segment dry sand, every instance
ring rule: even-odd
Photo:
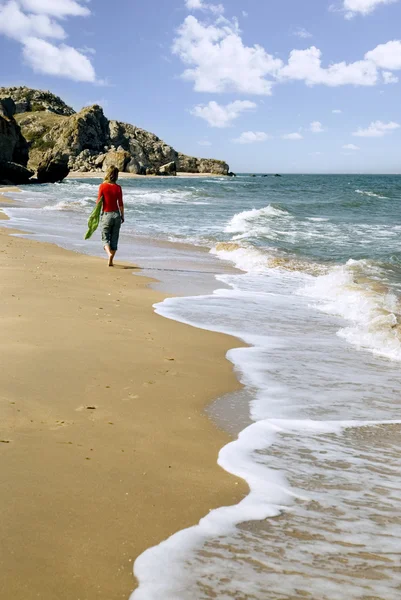
[[[225,473],[216,465],[217,452],[230,439],[203,414],[204,407],[215,397],[240,387],[225,356],[228,348],[239,345],[238,340],[185,326],[155,315],[151,305],[164,297],[148,287],[149,280],[132,274],[134,267],[106,268],[105,261],[63,250],[52,245],[9,236],[10,231],[0,227],[1,310],[0,333],[0,464],[1,474],[0,501],[0,591],[3,600],[127,600],[135,585],[131,564],[141,552],[178,530],[196,523],[209,509],[239,501],[247,491],[246,485]]]

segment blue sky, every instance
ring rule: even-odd
[[[236,172],[401,172],[401,105],[399,78],[401,74],[401,0],[222,0],[156,0],[146,3],[132,0],[0,0],[0,85],[24,85],[53,91],[78,110],[86,104],[101,103],[108,117],[126,121],[154,132],[177,149],[188,154],[225,159]]]

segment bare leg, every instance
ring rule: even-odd
[[[111,256],[109,258],[109,265],[110,267],[114,266],[113,263],[114,257],[116,253],[116,251],[111,251]]]
[[[107,243],[104,247],[105,250],[108,257],[108,266],[113,266],[113,258],[115,253],[113,254],[110,248],[110,245],[108,244]]]

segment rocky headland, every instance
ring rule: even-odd
[[[229,167],[224,161],[191,157],[178,152],[155,135],[136,126],[107,118],[99,105],[87,106],[77,113],[54,94],[24,87],[4,88],[0,89],[0,182],[19,184],[31,181],[40,183],[62,181],[70,171],[85,173],[104,171],[113,163],[123,172],[140,175],[175,175],[180,172],[193,173],[210,173],[218,175],[229,175]]]

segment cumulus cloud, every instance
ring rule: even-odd
[[[262,142],[266,141],[270,137],[267,133],[263,132],[258,132],[248,131],[242,133],[239,137],[233,140],[235,143],[244,144],[248,144]]]
[[[389,71],[383,71],[382,74],[383,80],[385,84],[393,84],[398,83],[399,79],[399,78]]]
[[[90,10],[86,6],[82,6],[81,0],[19,0],[23,8],[32,13],[49,15],[55,17],[61,18],[69,16],[87,16],[90,14]]]
[[[368,128],[364,129],[360,128],[352,134],[357,137],[382,137],[386,135],[399,128],[401,128],[399,124],[395,122],[384,123],[380,121],[375,121],[370,124]]]
[[[401,41],[399,40],[388,41],[386,44],[381,44],[371,51],[367,52],[365,55],[365,59],[373,62],[377,67],[388,70],[401,70]]]
[[[351,85],[372,86],[376,84],[378,80],[378,72],[375,64],[368,60],[363,60],[348,64],[343,62],[333,64],[326,68],[322,67],[322,54],[320,50],[314,46],[304,50],[294,50],[290,52],[290,56],[287,65],[280,70],[279,75],[281,79],[306,81],[304,82],[310,86],[321,84],[333,87],[344,85]]]
[[[203,24],[193,16],[188,16],[179,29],[173,45],[173,51],[188,67],[181,76],[188,81],[193,81],[195,91],[215,93],[230,92],[236,92],[260,95],[270,95],[273,82],[265,78],[269,75],[276,75],[282,66],[282,61],[267,53],[261,46],[257,45],[250,47],[244,45],[237,22],[221,18],[213,25]]]
[[[300,133],[296,132],[295,133],[291,133],[282,135],[282,139],[295,141],[303,139],[303,137]]]
[[[24,44],[23,53],[26,63],[32,67],[35,72],[45,74],[65,77],[77,81],[94,82],[96,78],[94,69],[89,59],[74,48],[67,45],[56,46],[44,40],[32,37],[27,39]]]
[[[303,81],[307,86],[322,85],[333,87],[349,85],[362,86],[374,86],[382,81],[389,82],[392,78],[388,75],[382,76],[382,70],[389,72],[401,69],[401,40],[395,40],[380,45],[368,52],[359,60],[348,63],[344,61],[324,66],[322,51],[314,45],[302,50],[294,49],[290,52],[287,63],[267,51],[260,45],[249,46],[244,43],[237,19],[230,20],[220,15],[212,22],[203,22],[191,14],[184,21],[177,31],[172,50],[186,66],[182,76],[185,80],[193,82],[195,91],[214,93],[244,93],[258,95],[272,95],[272,86],[289,81]],[[202,0],[187,0],[195,3],[198,7],[204,4]],[[305,38],[308,33],[299,28],[298,35]]]
[[[57,21],[61,19],[64,23],[67,17],[86,16],[90,14],[89,9],[83,5],[81,0],[10,0],[0,5],[0,33],[16,40],[22,44],[24,60],[35,72],[50,75],[65,77],[78,81],[95,82],[96,78],[94,67],[87,56],[81,51],[65,44],[57,45],[50,43],[48,39],[59,40],[64,40],[67,36],[65,29]]]
[[[293,30],[292,35],[293,35],[302,39],[307,39],[313,37],[313,35],[303,27],[298,27]]]
[[[325,130],[322,125],[322,123],[318,121],[315,121],[310,124],[310,131],[313,133],[323,133]]]
[[[356,151],[360,150],[360,148],[354,144],[345,144],[347,145],[343,145],[342,148],[348,150]]]
[[[201,104],[196,106],[191,110],[191,114],[197,117],[204,119],[211,127],[222,128],[229,127],[235,119],[239,117],[241,113],[255,109],[257,105],[253,102],[247,101],[236,101],[226,105],[220,105],[215,101],[211,101],[205,105]]]
[[[220,15],[224,13],[224,6],[221,4],[211,4],[207,3],[202,0],[185,0],[186,8],[191,11],[200,10],[206,11],[208,10],[215,14]]]
[[[377,8],[381,5],[391,4],[396,2],[399,0],[344,0],[343,5],[343,9],[345,12],[345,16],[348,20],[358,14],[366,15],[370,14]]]
[[[16,1],[12,0],[0,6],[0,33],[17,40],[22,41],[30,36],[37,36],[44,38],[64,39],[66,36],[64,29],[56,22],[44,14],[37,15],[33,14],[25,14],[21,9],[19,5]]]

